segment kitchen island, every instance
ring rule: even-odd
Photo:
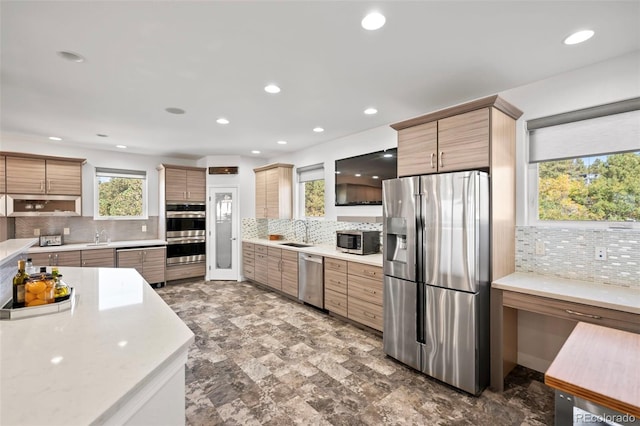
[[[74,288],[75,296],[71,310],[43,316],[0,322],[0,425],[170,424],[185,424],[185,366],[188,348],[195,338],[191,331],[134,269],[60,267],[64,281]]]

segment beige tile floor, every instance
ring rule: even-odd
[[[171,284],[157,291],[195,333],[195,344],[190,348],[186,374],[186,416],[189,425],[431,425],[553,425],[553,391],[542,383],[542,374],[520,367],[507,377],[505,392],[498,394],[486,389],[479,398],[465,394],[400,364],[383,354],[381,337],[332,317],[320,311],[246,282],[212,281]]]

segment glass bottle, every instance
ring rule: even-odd
[[[25,271],[27,275],[29,275],[35,272],[36,272],[32,262],[32,259],[28,257],[25,266]]]
[[[21,308],[25,306],[25,285],[29,278],[25,271],[25,260],[18,260],[18,270],[17,274],[13,277],[13,308]]]

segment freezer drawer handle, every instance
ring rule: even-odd
[[[602,319],[602,317],[597,315],[587,314],[571,310],[567,309],[564,311],[571,315],[581,316],[582,317],[586,317],[594,319]]]

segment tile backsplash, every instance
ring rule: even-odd
[[[63,242],[66,244],[92,242],[96,231],[102,232],[102,239],[109,238],[113,241],[124,241],[154,239],[158,238],[158,216],[151,216],[145,220],[104,220],[96,221],[91,217],[76,216],[70,217],[58,217],[45,216],[41,217],[15,217],[15,238],[34,238],[34,229],[40,229],[40,235],[52,235],[63,234],[64,228],[69,228],[69,235],[63,235]],[[147,226],[146,232],[142,232],[142,224]]]
[[[620,286],[640,288],[640,230],[624,229],[598,229],[558,228],[531,226],[516,227],[516,272],[532,272],[538,274]],[[606,260],[595,260],[596,247],[606,249]],[[539,249],[544,248],[544,254],[536,254],[536,243]]]
[[[308,227],[309,243],[320,245],[335,246],[336,242],[336,231],[349,229],[360,230],[377,230],[382,232],[382,223],[370,223],[316,220],[310,219],[306,221],[302,220],[278,219],[266,219],[242,218],[242,237],[246,239],[267,238],[269,234],[276,234],[283,235],[283,239],[291,241],[302,241],[305,237],[305,222]]]

